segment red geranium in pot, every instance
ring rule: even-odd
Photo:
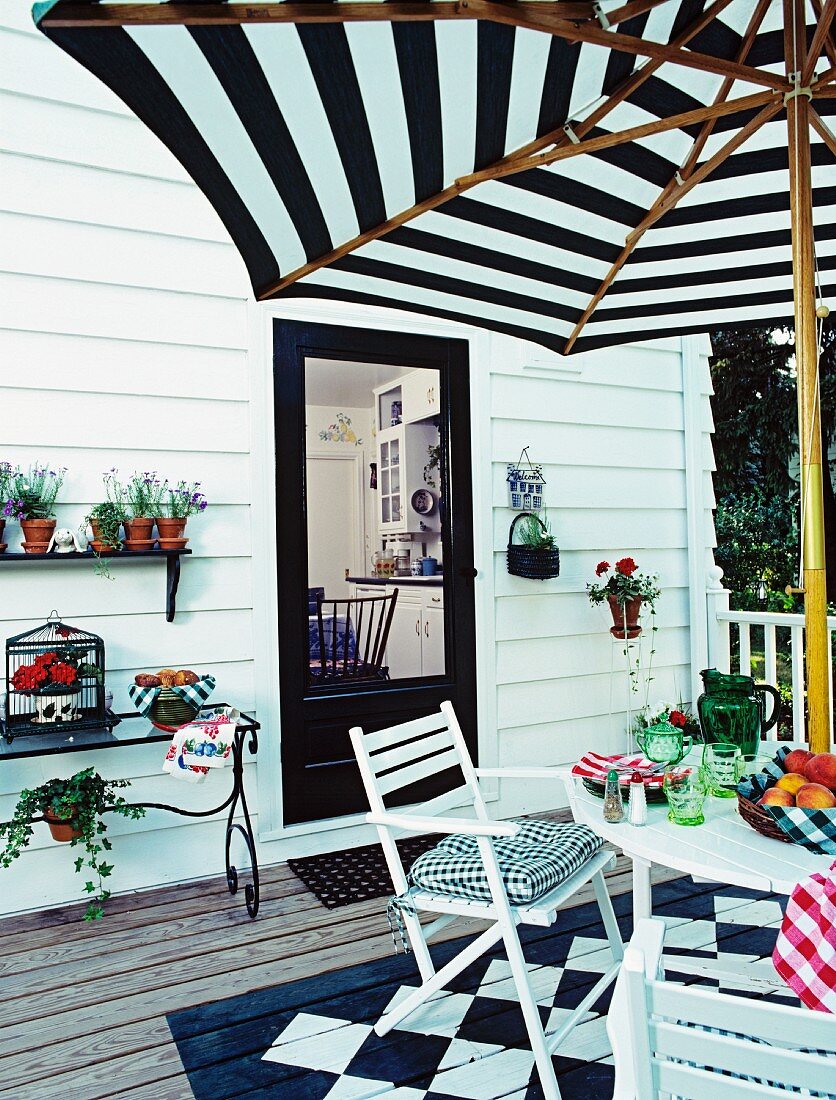
[[[636,639],[642,631],[639,621],[642,604],[646,603],[653,609],[660,592],[657,575],[641,574],[633,557],[623,557],[612,568],[607,560],[600,562],[596,568],[596,577],[607,579],[587,584],[587,591],[591,604],[608,603],[613,617],[613,625],[609,630],[615,637],[626,640]]]
[[[31,663],[19,665],[10,678],[10,686],[13,691],[29,696],[33,702],[36,711],[31,721],[39,726],[57,723],[71,723],[80,717],[77,705],[84,678],[101,678],[101,669],[85,660],[88,652],[69,649],[65,652],[50,651],[39,654]]]

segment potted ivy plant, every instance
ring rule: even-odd
[[[66,473],[66,468],[51,469],[46,465],[35,463],[24,472],[18,466],[8,473],[8,491],[3,511],[6,518],[16,518],[20,523],[24,537],[22,544],[25,553],[45,553],[56,526],[55,503]]]
[[[159,536],[159,545],[161,549],[183,549],[189,540],[183,536],[185,527],[189,516],[203,512],[209,504],[200,488],[201,482],[187,483],[181,479],[173,488],[166,483],[166,499],[163,505],[162,514],[157,517],[157,528]]]
[[[587,584],[588,598],[593,605],[608,603],[613,619],[613,625],[610,629],[611,634],[620,639],[633,640],[643,632],[639,620],[642,604],[648,604],[651,612],[655,612],[655,602],[660,594],[657,575],[641,574],[633,557],[625,557],[616,562],[613,568],[608,561],[601,561],[596,568],[596,577],[607,579]]]
[[[129,804],[115,792],[131,785],[129,780],[105,780],[91,766],[66,779],[51,779],[35,789],[22,790],[11,821],[0,823],[0,840],[6,841],[0,856],[0,865],[8,868],[28,845],[33,833],[32,823],[42,819],[46,821],[55,840],[83,848],[83,853],[74,860],[75,871],[80,874],[85,867],[93,876],[85,882],[84,890],[90,897],[84,917],[88,921],[100,919],[104,914],[104,906],[111,893],[103,884],[112,874],[114,864],[106,862],[105,854],[112,849],[102,817],[104,812],[114,812],[126,818],[137,820],[145,815],[144,807]]]
[[[121,550],[120,528],[125,517],[124,510],[115,502],[108,500],[95,505],[85,519],[91,526],[93,537],[91,541],[92,550],[97,553]]]

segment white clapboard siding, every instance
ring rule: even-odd
[[[547,493],[547,509],[587,509],[635,507],[653,509],[684,508],[686,487],[684,471],[665,469],[643,469],[629,466],[618,467],[543,464],[543,475],[547,484],[560,486],[556,494]],[[492,467],[493,505],[500,508],[505,507],[508,501],[507,462],[494,462]]]
[[[108,682],[117,712],[134,712],[127,690],[136,673],[174,665],[217,677],[216,698],[252,710],[255,696],[252,613],[251,470],[248,287],[244,266],[213,210],[173,157],[112,93],[33,28],[28,3],[15,0],[0,7],[0,407],[3,424],[0,458],[25,466],[39,459],[69,467],[57,510],[58,524],[78,528],[94,503],[103,499],[102,472],[116,466],[124,479],[135,470],[156,470],[173,480],[200,481],[211,506],[186,527],[192,555],[183,559],[175,622],[164,621],[166,568],[162,561],[109,561],[113,580],[97,576],[90,562],[6,563],[0,571],[1,641],[40,624],[55,607],[65,619],[105,638]],[[198,786],[180,783],[161,773],[165,745],[144,745],[0,763],[0,820],[8,817],[20,788],[91,765],[108,777],[132,779],[131,798],[202,808],[223,802],[232,778],[228,770]],[[155,811],[139,823],[108,821],[115,844],[115,889],[130,889],[223,869],[223,823],[189,820]],[[82,886],[63,850],[39,827],[28,855],[3,874],[1,912],[75,899]],[[247,762],[250,808],[257,813],[256,763]],[[9,522],[5,534],[12,550],[20,546],[20,529]]]
[[[0,201],[6,210],[29,215],[51,218],[55,217],[55,189],[59,188],[67,205],[67,217],[78,223],[86,223],[209,241],[228,243],[228,236],[215,211],[202,196],[196,195],[194,187],[184,180],[170,181],[133,174],[124,174],[93,166],[57,159],[37,158],[37,166],[32,165],[33,156],[22,153],[0,152]]]
[[[519,459],[521,438],[530,448],[531,455],[544,464],[629,467],[640,469],[685,469],[683,432],[661,428],[654,431],[626,426],[616,429],[608,426],[578,425],[562,420],[559,408],[555,408],[549,422],[493,419],[493,452],[499,461],[511,462]],[[551,411],[553,406],[545,403],[541,409]]]
[[[240,350],[190,347],[56,333],[7,330],[3,337],[5,352],[9,362],[26,362],[29,369],[14,377],[16,388],[48,391],[142,395],[151,393],[195,400],[248,402],[249,380],[245,353]]]
[[[20,273],[66,279],[143,287],[153,286],[164,290],[206,294],[226,298],[234,295],[235,281],[230,279],[230,271],[241,262],[233,244],[178,237],[175,249],[169,234],[124,229],[15,213],[0,214],[0,237],[3,241],[3,267]]]
[[[681,395],[676,392],[655,392],[651,401],[645,392],[634,390],[622,384],[603,385],[588,382],[585,371],[581,377],[562,381],[538,378],[528,379],[523,388],[513,376],[496,376],[492,386],[492,415],[524,422],[541,421],[544,408],[555,409],[555,419],[560,422],[633,429],[664,429],[678,431],[682,429],[683,415]]]
[[[620,545],[637,549],[646,549],[651,555],[656,548],[685,547],[687,535],[684,509],[664,511],[639,508],[616,508],[596,511],[589,509],[568,510],[560,515],[559,541],[574,549],[593,549],[601,545]],[[511,517],[505,511],[495,515],[494,549],[498,551],[507,548]],[[558,500],[557,513],[561,509]]]

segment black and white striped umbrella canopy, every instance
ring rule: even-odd
[[[797,22],[785,37],[783,0],[605,0],[601,3],[493,0],[363,3],[101,3],[61,0],[35,7],[42,31],[113,89],[173,152],[215,206],[245,260],[257,298],[301,296],[380,304],[455,319],[529,339],[561,352],[793,316],[786,92],[812,97],[812,180],[817,261],[823,294],[836,290],[836,143],[830,122],[836,111],[836,47],[831,26],[835,0],[787,0]],[[789,47],[805,62],[789,80],[784,55]]]

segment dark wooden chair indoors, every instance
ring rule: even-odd
[[[395,588],[390,595],[333,600],[317,594],[318,655],[311,655],[310,666],[311,680],[319,683],[350,682],[388,679],[388,668],[384,666],[385,653],[399,590]]]

